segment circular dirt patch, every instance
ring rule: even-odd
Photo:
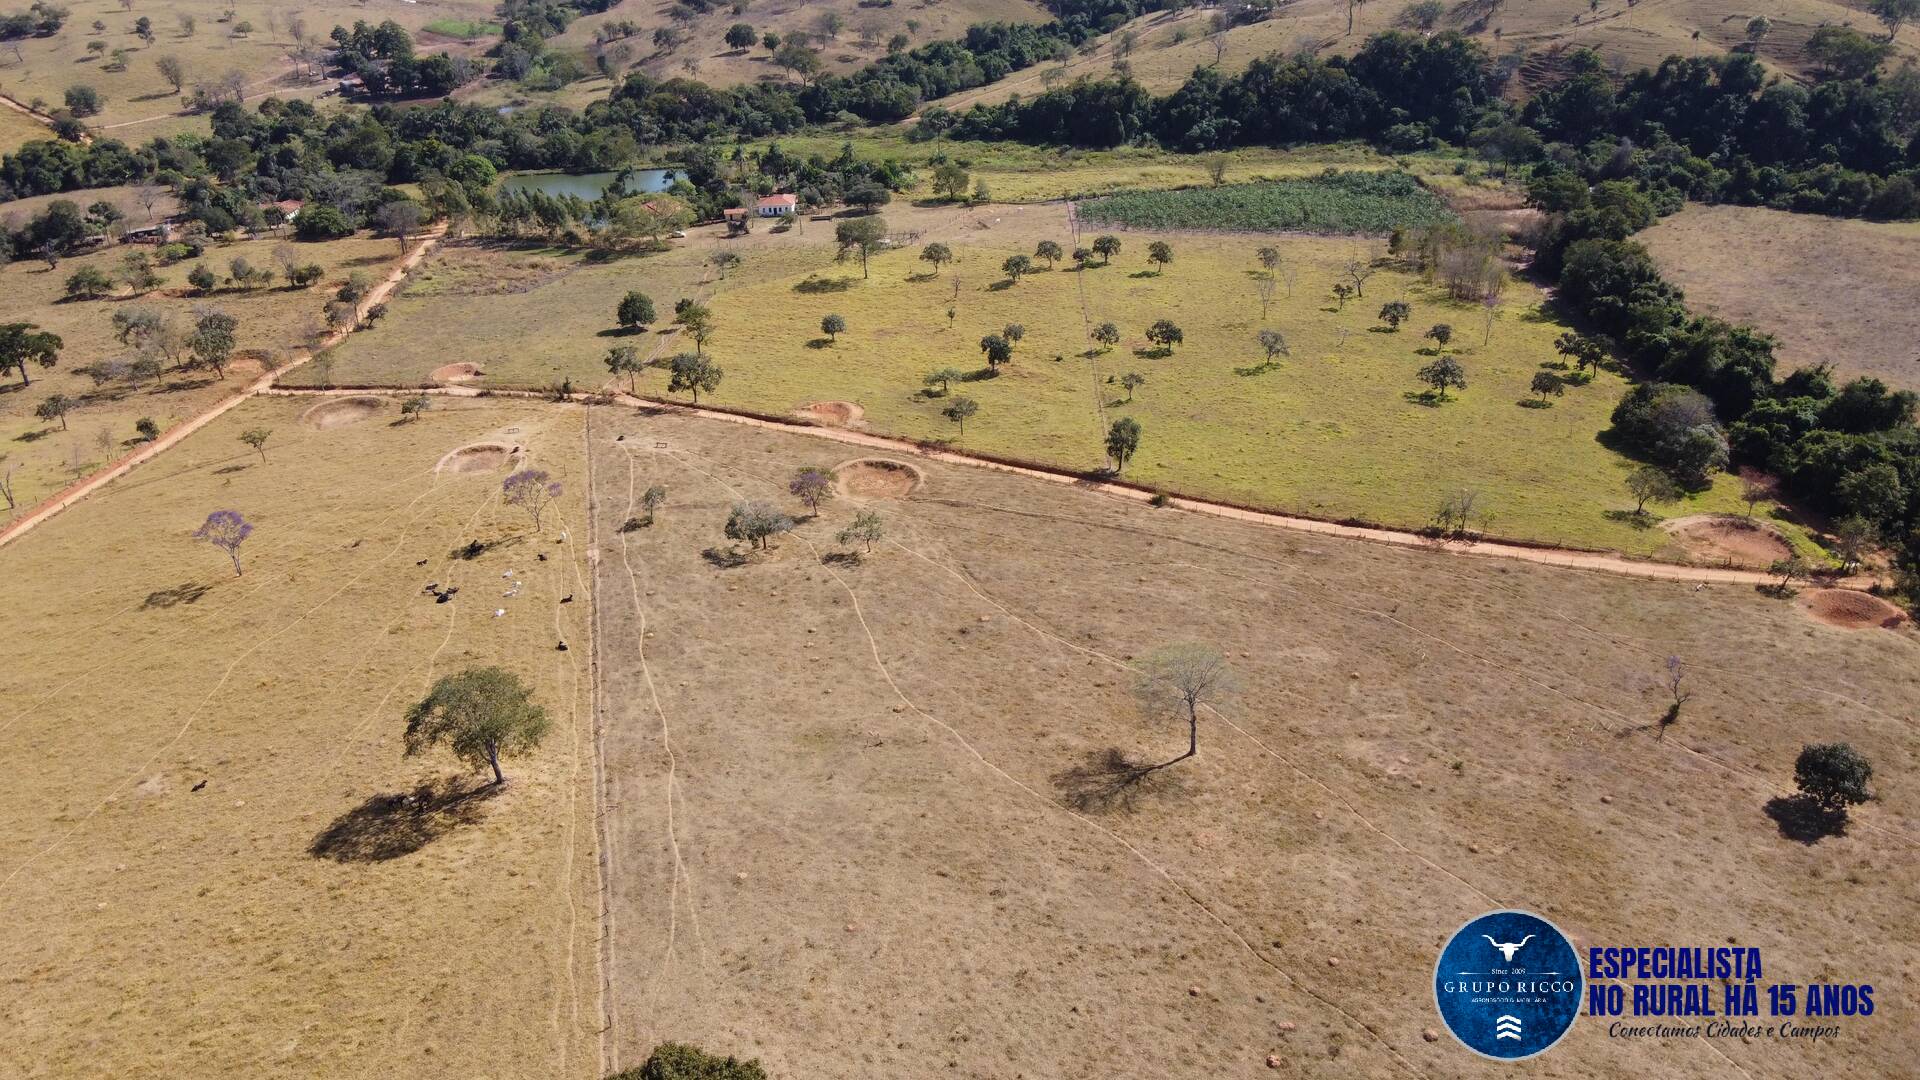
[[[430,375],[431,380],[438,383],[460,383],[470,381],[485,375],[479,365],[468,362],[446,364],[433,370]]]
[[[1732,515],[1696,515],[1672,520],[1661,524],[1687,552],[1695,557],[1719,563],[1731,562],[1735,564],[1762,568],[1792,555],[1792,547],[1776,528],[1768,524]]]
[[[1801,598],[1802,605],[1813,617],[1826,624],[1845,629],[1863,629],[1876,627],[1895,628],[1902,624],[1906,617],[1902,611],[1891,603],[1867,593],[1844,589],[1821,589],[1804,591]]]
[[[858,459],[837,465],[833,470],[839,490],[846,495],[869,498],[902,499],[923,485],[924,477],[920,470],[913,465],[889,459]]]
[[[447,453],[436,465],[436,471],[457,474],[471,474],[498,471],[511,463],[516,455],[516,448],[501,443],[480,443],[461,447]]]
[[[815,402],[796,409],[795,416],[829,426],[849,427],[862,422],[864,415],[864,409],[856,403],[840,401]]]
[[[302,416],[303,421],[316,428],[324,430],[346,426],[367,420],[382,410],[384,402],[378,397],[346,397],[321,402],[307,410]]]

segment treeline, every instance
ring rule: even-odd
[[[1665,200],[1731,201],[1809,211],[1899,219],[1920,216],[1920,75],[1911,66],[1891,75],[1828,79],[1810,88],[1771,79],[1752,56],[1672,57],[1615,85],[1592,52],[1574,54],[1571,78],[1516,108],[1499,97],[1508,77],[1478,43],[1451,32],[1426,37],[1395,32],[1377,35],[1352,57],[1269,56],[1235,77],[1202,68],[1175,92],[1157,98],[1126,77],[1087,80],[957,114],[933,108],[916,125],[916,135],[1097,147],[1149,141],[1187,152],[1365,139],[1399,152],[1423,149],[1437,141],[1470,146],[1510,168],[1569,161],[1605,147],[1609,176],[1639,179]]]

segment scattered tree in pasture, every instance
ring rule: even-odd
[[[1442,355],[1416,371],[1416,378],[1434,391],[1441,402],[1448,400],[1447,392],[1449,388],[1465,389],[1467,385],[1464,370],[1457,360],[1450,356]]]
[[[1155,266],[1156,276],[1163,271],[1165,266],[1171,264],[1174,260],[1174,254],[1170,244],[1164,241],[1154,241],[1149,244],[1148,261]]]
[[[771,550],[771,537],[791,530],[794,525],[793,519],[766,502],[748,500],[734,503],[724,527],[724,535],[731,540],[748,542],[751,548]]]
[[[962,396],[952,399],[942,411],[942,415],[959,427],[960,437],[964,439],[964,423],[980,411],[977,402],[970,398]]]
[[[1256,258],[1263,269],[1270,275],[1277,271],[1281,263],[1281,256],[1279,250],[1272,246],[1262,246],[1256,250]]]
[[[1636,468],[1627,475],[1625,485],[1630,494],[1636,499],[1635,516],[1642,517],[1646,515],[1645,507],[1648,502],[1667,503],[1676,501],[1683,495],[1680,487],[1665,470],[1653,465],[1647,465]]]
[[[1036,246],[1035,257],[1046,260],[1049,270],[1054,269],[1057,263],[1064,255],[1061,245],[1054,240],[1041,240]]]
[[[1453,329],[1449,324],[1441,323],[1432,326],[1422,337],[1435,342],[1437,351],[1444,352],[1448,346],[1453,335]]]
[[[1479,493],[1471,489],[1461,489],[1447,496],[1435,513],[1432,525],[1433,531],[1441,537],[1454,538],[1463,538],[1470,535],[1476,514],[1481,517],[1483,525],[1488,515],[1479,508]]]
[[[1343,272],[1353,286],[1355,297],[1364,297],[1364,284],[1376,271],[1370,263],[1363,260],[1349,261],[1344,267]]]
[[[217,309],[198,309],[194,330],[187,343],[196,365],[213,368],[217,377],[224,379],[226,366],[233,353],[238,322],[236,318]]]
[[[699,404],[699,395],[703,392],[712,393],[721,382],[724,371],[699,354],[680,353],[673,357],[669,363],[670,379],[668,393],[691,393],[694,405]]]
[[[1354,291],[1351,285],[1344,283],[1336,283],[1330,288],[1340,310],[1344,310],[1345,303],[1354,296]]]
[[[715,330],[711,312],[706,306],[691,302],[687,302],[678,307],[676,321],[693,340],[696,346],[696,355],[703,355],[704,344],[714,337]]]
[[[963,379],[965,374],[953,367],[947,367],[928,374],[923,381],[925,386],[932,387],[937,386],[942,395],[948,393],[952,382]]]
[[[211,292],[218,285],[218,279],[214,272],[204,263],[200,263],[191,268],[187,276],[187,282],[203,295]]]
[[[953,306],[949,306],[945,313],[949,323],[949,330],[951,330],[957,314],[957,308]]]
[[[936,166],[933,173],[933,182],[935,190],[943,195],[950,201],[958,201],[964,198],[971,183],[971,177],[965,168],[954,162],[949,161]]]
[[[691,1045],[668,1042],[659,1045],[641,1066],[610,1076],[606,1080],[768,1080],[767,1074],[756,1059],[741,1061],[731,1056],[723,1057],[707,1053]]]
[[[1873,771],[1867,759],[1847,743],[1805,745],[1795,761],[1795,785],[1825,811],[1832,812],[1843,811],[1849,806],[1866,802],[1872,797],[1868,787]]]
[[[136,421],[135,428],[137,437],[142,441],[151,442],[158,438],[160,430],[156,422],[150,418],[144,417]]]
[[[836,227],[837,259],[844,260],[857,254],[861,263],[863,280],[869,276],[868,264],[871,254],[881,248],[886,237],[887,227],[885,220],[877,216],[865,216],[840,222]]]
[[[431,408],[432,400],[430,396],[425,394],[418,394],[405,399],[401,404],[400,411],[403,422],[412,422],[418,420],[420,416]]]
[[[253,531],[253,525],[247,522],[239,512],[231,510],[219,510],[210,513],[201,527],[192,534],[193,538],[207,542],[221,549],[229,556],[237,576],[244,574],[238,552],[241,546]]]
[[[1103,352],[1111,350],[1121,339],[1120,331],[1116,324],[1109,322],[1103,322],[1094,328],[1090,333],[1091,339],[1101,346]]]
[[[1870,0],[1867,9],[1886,26],[1888,31],[1887,42],[1893,42],[1901,26],[1907,22],[1920,17],[1920,0]]]
[[[653,523],[660,507],[664,505],[667,498],[667,489],[662,485],[651,485],[640,495],[639,504],[646,516],[645,520],[649,525]]]
[[[1138,449],[1142,433],[1140,424],[1131,417],[1122,417],[1112,423],[1105,441],[1105,448],[1115,473],[1122,472]]]
[[[715,253],[707,260],[717,269],[720,281],[725,281],[728,273],[739,266],[744,261],[738,253],[728,250],[724,250]]]
[[[875,511],[861,511],[856,514],[854,521],[836,535],[836,542],[843,545],[850,545],[857,542],[863,544],[865,553],[871,553],[873,544],[884,538],[884,526],[881,516]]]
[[[1289,346],[1282,332],[1274,329],[1262,329],[1256,337],[1268,363],[1274,363],[1279,356],[1290,356]]]
[[[1147,379],[1144,375],[1133,372],[1128,372],[1120,377],[1119,383],[1126,390],[1128,403],[1133,400],[1135,390],[1147,383]]]
[[[400,199],[383,204],[375,214],[375,222],[378,228],[396,239],[403,254],[409,249],[411,239],[425,220],[425,208],[411,199]]]
[[[1189,747],[1185,753],[1155,767],[1162,767],[1196,756],[1198,748],[1198,714],[1203,709],[1216,709],[1238,690],[1238,682],[1223,656],[1215,649],[1195,643],[1183,643],[1157,650],[1142,664],[1135,689],[1144,711],[1150,717],[1173,715],[1185,720],[1189,729]]]
[[[1410,317],[1411,307],[1409,303],[1403,300],[1394,300],[1383,304],[1379,312],[1378,318],[1392,330],[1397,331],[1401,323]]]
[[[55,393],[35,407],[34,414],[39,419],[49,421],[58,420],[62,431],[68,430],[68,414],[78,408],[78,400],[63,394]]]
[[[795,472],[788,485],[789,493],[803,502],[808,508],[810,515],[817,517],[820,503],[834,498],[835,486],[833,473],[827,469],[816,467],[802,467]]]
[[[1101,257],[1102,265],[1108,264],[1113,256],[1119,253],[1122,249],[1122,243],[1118,237],[1111,235],[1101,235],[1093,241],[1092,250]]]
[[[954,260],[954,255],[948,245],[938,242],[926,244],[921,250],[919,258],[932,265],[934,269],[933,274],[937,277],[942,266]]]
[[[1010,361],[1012,353],[1012,344],[1001,334],[987,334],[980,341],[980,348],[986,359],[990,370],[997,370],[998,365]]]
[[[542,531],[545,507],[562,495],[562,484],[552,480],[547,471],[536,469],[524,469],[509,475],[502,483],[503,501],[508,505],[517,507],[527,514],[538,532]]]
[[[272,434],[272,430],[264,427],[254,427],[246,430],[238,437],[240,441],[249,446],[260,455],[263,463],[268,460],[264,449]]]
[[[1597,371],[1606,358],[1606,345],[1602,339],[1569,331],[1559,335],[1555,342],[1556,352],[1573,362],[1576,376],[1590,368]]]
[[[404,739],[405,756],[415,756],[436,745],[445,744],[459,760],[473,768],[491,768],[494,785],[505,783],[499,760],[537,748],[552,726],[546,711],[532,700],[532,691],[515,674],[497,666],[471,668],[439,679],[424,698],[407,709]]]
[[[657,316],[653,302],[646,294],[636,291],[629,291],[618,304],[616,314],[619,326],[630,330],[642,328],[654,322]]]
[[[731,49],[744,50],[749,48],[754,44],[758,37],[753,27],[749,24],[743,22],[732,24],[725,33],[724,41]]]
[[[1559,397],[1565,393],[1565,380],[1555,372],[1542,370],[1533,373],[1528,392],[1538,395],[1539,401],[1544,405],[1548,396]]]
[[[1075,262],[1077,270],[1084,271],[1093,259],[1094,253],[1089,248],[1077,247],[1071,252],[1071,256]]]
[[[1007,339],[1010,344],[1017,344],[1023,340],[1025,335],[1024,325],[1019,323],[1008,323],[1003,327],[1002,336]]]
[[[828,314],[821,319],[820,327],[821,331],[829,336],[830,343],[837,343],[837,334],[846,331],[847,327],[845,318],[838,314]]]
[[[1174,346],[1185,341],[1182,329],[1170,320],[1163,318],[1154,322],[1146,332],[1147,339],[1170,354]]]
[[[90,265],[78,268],[67,279],[65,284],[66,296],[75,299],[96,299],[112,292],[114,288],[114,280],[99,268]]]
[[[629,393],[637,393],[637,375],[644,370],[644,362],[640,357],[636,348],[632,346],[619,346],[609,348],[604,362],[611,376],[615,378],[625,375],[629,380]]]
[[[1772,591],[1777,595],[1782,596],[1789,595],[1793,582],[1806,578],[1813,567],[1800,555],[1794,555],[1789,557],[1773,561],[1768,568],[1769,573],[1778,576],[1779,580],[1772,587]]]
[[[1030,257],[1023,255],[1013,255],[1003,261],[1002,268],[1012,283],[1017,284],[1022,276],[1033,271],[1034,267]]]
[[[1852,515],[1835,522],[1833,540],[1836,553],[1841,557],[1843,570],[1850,571],[1859,566],[1866,555],[1880,540],[1879,530],[1872,521],[1859,515]]]

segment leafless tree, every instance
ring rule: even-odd
[[[1173,764],[1197,754],[1198,712],[1204,708],[1213,708],[1237,691],[1238,683],[1223,656],[1214,648],[1194,643],[1183,643],[1163,648],[1147,658],[1136,686],[1136,695],[1149,716],[1183,715],[1189,726],[1189,750],[1155,768]]]

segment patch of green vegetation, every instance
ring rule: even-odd
[[[1397,228],[1425,227],[1452,220],[1453,215],[1443,202],[1405,172],[1328,172],[1316,178],[1156,192],[1130,192],[1092,200],[1079,207],[1082,220],[1140,228],[1175,229],[1192,228],[1261,231],[1295,230],[1329,233],[1385,233]]]
[[[424,24],[423,29],[427,32],[453,37],[468,39],[501,35],[503,28],[498,24],[476,20],[442,17],[430,21]]]

